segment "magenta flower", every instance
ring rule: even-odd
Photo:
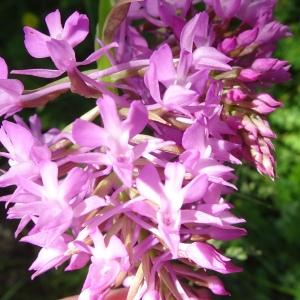
[[[74,124],[72,132],[74,140],[79,145],[93,149],[101,147],[101,151],[75,155],[72,157],[73,161],[91,164],[98,164],[111,166],[116,173],[126,186],[132,186],[132,174],[134,161],[140,157],[146,149],[147,144],[143,143],[136,146],[130,145],[130,140],[144,129],[147,123],[147,112],[144,106],[137,101],[132,103],[128,112],[127,120],[121,121],[118,112],[114,99],[106,95],[97,102],[104,126],[103,128],[89,122],[78,119]]]
[[[186,78],[192,63],[192,57],[187,53],[183,54],[184,56],[179,62],[178,67],[176,72],[173,62],[172,52],[168,45],[164,45],[154,52],[150,59],[150,65],[145,77],[145,83],[148,88],[153,99],[167,109],[177,109],[181,107],[192,105],[197,103],[198,93],[188,88],[192,85],[192,81]],[[166,88],[163,98],[161,97],[159,83],[161,82]],[[161,63],[162,57],[165,63],[163,66]],[[200,73],[203,77],[203,72]],[[203,80],[205,80],[204,76]]]
[[[70,237],[66,235],[60,236],[49,245],[41,249],[36,260],[32,264],[28,270],[33,270],[37,271],[31,276],[34,278],[39,275],[54,267],[57,268],[66,261],[70,258],[65,254],[68,249],[67,243],[71,241]]]
[[[31,133],[31,132],[22,126],[8,121],[3,121],[2,126],[0,129],[0,143],[6,148],[8,152],[1,152],[0,155],[9,159],[10,168],[6,173],[0,176],[0,186],[4,187],[5,186],[14,185],[18,184],[18,177],[23,176],[29,178],[36,178],[39,174],[39,164],[45,161],[50,161],[51,154],[47,147],[40,143]]]
[[[41,165],[40,170],[43,185],[40,185],[23,177],[19,177],[19,183],[23,190],[28,193],[26,201],[17,203],[15,206],[9,209],[9,214],[11,218],[22,218],[25,216],[34,222],[34,225],[27,236],[22,238],[22,240],[28,242],[46,246],[51,244],[54,240],[67,231],[72,224],[76,209],[76,205],[83,201],[84,194],[80,196],[80,193],[87,181],[88,177],[86,173],[80,169],[73,169],[62,182],[58,182],[58,169],[55,163],[51,162],[46,162]],[[18,202],[18,197],[13,201]],[[100,200],[100,206],[102,204]]]
[[[156,218],[158,224],[158,228],[166,244],[174,257],[177,257],[178,248],[180,240],[179,232],[181,223],[181,215],[180,211],[183,204],[192,202],[201,199],[205,192],[208,184],[206,176],[198,176],[186,186],[182,187],[185,174],[185,170],[184,166],[178,163],[170,163],[166,165],[165,174],[166,179],[164,186],[160,181],[159,175],[153,165],[149,165],[145,166],[137,180],[137,188],[141,195],[152,202],[154,206],[157,206]],[[198,186],[197,190],[194,188]]]
[[[28,26],[24,27],[25,39],[25,46],[30,55],[36,58],[43,58],[52,56],[49,47],[49,42],[52,40],[58,40],[67,42],[72,48],[79,44],[85,39],[88,34],[89,30],[89,21],[86,15],[80,14],[78,12],[74,12],[66,21],[64,27],[62,26],[61,21],[61,16],[59,10],[55,10],[55,11],[48,14],[45,19],[49,32],[49,36],[42,33]]]
[[[28,51],[33,57],[38,58],[50,57],[57,69],[35,69],[15,70],[11,72],[14,74],[27,75],[45,78],[56,78],[67,72],[71,82],[71,89],[78,94],[85,96],[97,95],[99,93],[98,88],[103,89],[101,85],[96,83],[78,70],[79,66],[91,64],[96,61],[110,49],[118,45],[113,43],[95,51],[83,61],[77,63],[74,47],[85,39],[89,31],[89,21],[86,15],[82,15],[77,12],[73,13],[67,20],[64,27],[62,29],[60,13],[58,9],[46,16],[45,20],[50,33],[50,37],[30,27],[24,27],[25,37],[25,45]]]
[[[180,253],[180,257],[187,258],[192,261],[193,261],[199,266],[205,269],[211,269],[224,274],[229,273],[236,272],[240,272],[241,268],[237,267],[232,264],[228,258],[222,255],[215,250],[214,247],[206,243],[198,242],[197,243],[187,244],[180,244],[179,249]]]
[[[53,62],[57,69],[36,69],[14,70],[11,72],[14,74],[27,75],[45,78],[56,78],[67,72],[71,83],[70,87],[72,91],[84,96],[90,97],[99,94],[99,92],[104,90],[104,86],[90,78],[79,71],[78,67],[84,65],[88,65],[94,62],[104,55],[108,50],[117,46],[116,42],[95,51],[90,55],[82,62],[77,62],[76,59],[74,50],[69,43],[63,40],[58,40],[52,39],[46,42],[51,58]]]
[[[112,236],[106,247],[104,238],[98,229],[91,229],[90,235],[93,241],[94,247],[91,248],[91,255],[92,253],[91,263],[87,277],[82,289],[79,299],[85,299],[96,300],[102,297],[107,293],[109,288],[114,284],[120,272],[127,272],[129,265],[127,252],[123,243],[116,236]]]
[[[34,277],[66,263],[65,272],[89,267],[79,300],[106,299],[111,289],[123,286],[130,299],[210,299],[211,293],[218,295],[230,295],[214,272],[225,274],[242,271],[212,245],[243,237],[247,231],[239,225],[246,221],[232,212],[233,204],[228,203],[226,196],[236,191],[234,165],[248,161],[261,173],[274,179],[276,173],[273,140],[276,136],[268,122],[268,115],[281,106],[265,89],[272,85],[290,79],[289,64],[273,57],[275,43],[280,39],[290,35],[289,29],[273,19],[274,0],[205,0],[202,11],[197,7],[200,1],[184,0],[143,0],[139,1],[121,1],[111,11],[103,29],[104,42],[97,40],[101,48],[93,52],[82,61],[77,60],[74,48],[85,39],[89,31],[88,17],[75,11],[62,26],[60,12],[56,10],[45,17],[49,36],[29,27],[25,27],[25,47],[34,58],[51,58],[56,68],[16,70],[11,73],[54,79],[65,73],[67,77],[33,91],[26,91],[20,81],[8,78],[8,69],[4,60],[0,57],[0,115],[13,116],[15,123],[5,120],[0,129],[0,141],[4,149],[0,154],[8,163],[0,178],[0,187],[11,186],[16,189],[0,198],[8,210],[8,219],[20,220],[15,235],[22,235],[21,240],[39,247],[39,253],[30,268]],[[26,107],[34,108],[55,100],[68,90],[95,104],[93,108],[63,129],[52,128],[45,132],[37,115],[30,117],[28,124],[14,113]],[[80,71],[80,67],[94,63],[104,55],[110,60],[110,67],[99,70]],[[101,126],[92,123],[100,113]]]
[[[7,65],[4,59],[0,56],[0,116],[7,115],[12,115],[22,109],[22,107],[20,98],[23,92],[24,87],[21,81],[13,79],[8,79],[8,70]]]

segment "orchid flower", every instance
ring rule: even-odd
[[[185,170],[184,166],[178,163],[167,163],[165,170],[165,176],[166,180],[164,186],[160,181],[159,176],[154,166],[152,164],[145,166],[137,180],[137,187],[142,196],[151,201],[154,205],[158,207],[156,215],[158,227],[163,237],[164,241],[170,250],[173,256],[177,256],[178,247],[180,239],[179,232],[181,221],[181,216],[180,211],[183,204],[192,201],[199,200],[204,194],[207,188],[207,179],[206,175],[197,177],[186,186],[182,187],[185,174]],[[197,191],[193,188],[195,185],[199,185],[199,189]]]
[[[132,186],[132,174],[134,161],[140,157],[146,149],[147,144],[143,143],[134,147],[129,143],[132,138],[143,130],[147,122],[147,112],[143,104],[136,101],[132,103],[128,112],[127,120],[121,121],[118,112],[114,99],[107,95],[97,101],[104,126],[103,128],[89,122],[78,119],[74,124],[72,132],[73,138],[77,144],[92,149],[101,147],[102,151],[75,155],[73,157],[74,161],[85,163],[111,166],[116,173],[126,186]]]
[[[33,57],[38,58],[43,58],[51,56],[51,51],[49,48],[49,42],[52,40],[60,41],[64,41],[68,43],[72,48],[81,43],[85,39],[88,34],[89,30],[89,21],[86,15],[75,12],[67,19],[63,28],[61,21],[61,17],[60,12],[58,9],[48,14],[45,19],[50,36],[41,33],[33,28],[26,26],[24,27],[25,39],[25,46],[27,50]]]
[[[91,300],[96,300],[100,297],[106,294],[110,286],[112,286],[121,272],[127,271],[128,267],[128,255],[126,249],[120,239],[112,235],[106,247],[104,238],[98,229],[92,229],[90,235],[94,245],[91,249],[92,256],[91,263],[86,280],[83,286],[82,291],[79,297],[80,300],[90,299]]]
[[[7,115],[12,115],[20,110],[21,110],[22,106],[20,98],[23,92],[24,87],[21,81],[14,79],[8,79],[8,68],[6,63],[4,59],[0,56],[0,116]]]
[[[0,143],[6,148],[8,152],[1,152],[0,155],[9,159],[10,168],[6,173],[0,176],[0,186],[4,187],[5,186],[14,185],[18,184],[18,177],[21,176],[32,178],[39,176],[39,164],[50,160],[51,156],[49,149],[33,136],[29,130],[20,125],[7,121],[3,121],[0,131]]]
[[[32,91],[26,90],[20,80],[8,79],[8,68],[4,59],[0,58],[0,116],[13,117],[15,122],[4,120],[0,128],[1,156],[8,159],[0,176],[0,187],[11,187],[0,200],[6,204],[7,218],[20,221],[14,236],[39,248],[38,256],[30,267],[34,277],[66,263],[65,272],[88,267],[88,273],[79,296],[79,300],[96,300],[108,298],[113,288],[121,286],[128,299],[210,299],[211,295],[230,295],[214,272],[225,274],[242,271],[213,245],[242,237],[248,232],[241,226],[246,220],[232,212],[234,205],[228,201],[226,196],[236,191],[235,165],[248,161],[262,174],[274,179],[276,174],[273,140],[276,136],[268,122],[268,115],[283,105],[265,90],[273,85],[290,79],[289,64],[273,57],[275,42],[290,35],[289,28],[273,19],[275,0],[143,0],[138,1],[119,1],[109,14],[103,29],[103,41],[97,40],[101,47],[82,61],[77,60],[74,48],[87,38],[89,21],[86,15],[74,12],[62,26],[60,10],[49,13],[45,18],[49,36],[28,26],[24,28],[26,49],[33,58],[50,58],[56,68],[16,70],[11,73],[53,79],[66,73],[68,77]],[[66,91],[78,94],[82,99],[91,98],[92,108],[63,129],[51,128],[44,131],[41,120],[35,115],[30,118],[28,123],[14,113],[24,108],[35,108],[55,100]],[[82,66],[89,66],[104,55],[109,59],[111,66],[105,69],[80,71]],[[93,123],[100,114],[100,125]]]

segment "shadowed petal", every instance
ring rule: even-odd
[[[127,119],[121,123],[124,130],[129,131],[129,138],[132,138],[143,130],[147,124],[148,120],[148,113],[146,108],[142,103],[138,101],[134,101],[131,105],[129,110]]]

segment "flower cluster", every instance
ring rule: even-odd
[[[277,41],[291,34],[287,27],[272,19],[275,0],[146,0],[142,1],[120,1],[110,12],[102,40],[98,40],[99,48],[83,61],[77,62],[74,48],[85,39],[89,31],[88,17],[75,11],[62,26],[60,12],[56,10],[46,16],[48,35],[29,27],[24,28],[26,50],[35,58],[50,58],[56,68],[15,70],[10,73],[53,79],[65,74],[65,78],[33,91],[25,91],[21,81],[8,78],[8,69],[4,59],[0,59],[0,114],[5,117],[0,130],[0,141],[5,149],[0,154],[8,160],[8,168],[0,177],[0,187],[15,187],[12,193],[1,198],[8,210],[8,219],[20,220],[15,236],[23,235],[20,240],[40,247],[40,252],[30,268],[34,277],[66,263],[65,271],[76,270],[88,266],[88,272],[79,299],[105,299],[111,288],[122,286],[127,288],[127,299],[208,299],[210,294],[229,295],[215,272],[224,274],[242,271],[213,246],[212,240],[226,241],[244,236],[247,231],[237,225],[245,221],[231,214],[232,205],[223,198],[236,189],[233,165],[248,161],[262,174],[275,178],[275,163],[272,140],[275,136],[268,123],[267,116],[282,105],[264,90],[271,85],[289,80],[289,63],[271,57]],[[25,108],[45,105],[67,91],[95,100],[95,107],[63,130],[54,129],[44,132],[39,118],[33,115],[27,124],[16,113]],[[109,67],[100,70],[80,71],[81,67],[104,59],[109,60]]]

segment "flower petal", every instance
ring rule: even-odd
[[[65,72],[60,70],[44,69],[25,69],[23,70],[15,70],[11,71],[11,74],[27,75],[32,76],[44,78],[56,78],[60,76]]]
[[[89,20],[87,16],[83,14],[79,14],[78,12],[74,12],[71,16],[69,16],[65,23],[63,30],[62,36],[64,40],[65,40],[73,47],[74,47],[80,43],[85,39],[89,32]]]
[[[132,138],[143,130],[147,124],[148,120],[148,113],[146,108],[142,103],[138,101],[134,101],[131,105],[129,110],[127,119],[126,120],[122,122],[122,126],[125,130],[129,131],[129,138]]]
[[[62,30],[61,17],[60,13],[58,9],[55,10],[55,11],[48,14],[45,19],[49,32],[51,37],[56,39],[60,39],[62,34]]]
[[[156,169],[152,164],[149,164],[144,167],[140,173],[139,177],[136,180],[137,189],[138,189],[141,195],[145,197],[145,198],[155,202],[158,206],[160,203],[161,197],[165,196],[164,195],[163,185],[162,184],[160,178]]]
[[[5,61],[1,56],[0,58],[0,79],[7,79],[8,73],[8,69],[7,65]]]
[[[78,119],[74,122],[74,123],[72,127],[72,136],[76,143],[82,146],[90,147],[91,148],[95,148],[105,144],[106,143],[107,135],[105,131],[100,127],[90,122],[84,120]]]
[[[30,27],[26,26],[24,28],[25,37],[25,41],[24,41],[26,49],[32,57],[38,58],[42,58],[49,57],[50,55],[46,42],[50,40],[50,38],[46,35]]]
[[[46,42],[49,52],[51,58],[58,70],[65,71],[72,70],[75,66],[76,68],[76,60],[75,53],[73,49],[67,42],[63,40],[59,40],[51,39],[51,40]]]

